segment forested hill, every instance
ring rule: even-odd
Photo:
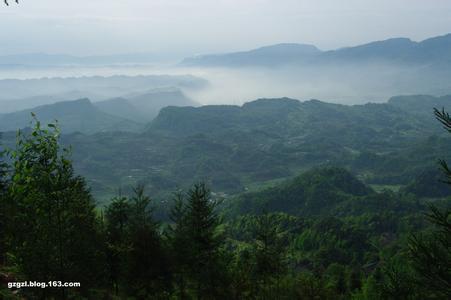
[[[273,187],[256,192],[251,192],[243,194],[231,203],[231,215],[252,214],[259,214],[265,211],[276,212],[281,212],[299,216],[332,215],[337,211],[337,207],[347,201],[360,202],[364,196],[374,195],[374,191],[344,169],[329,167],[324,168],[316,168],[308,171],[286,182]]]
[[[384,104],[372,104],[349,106],[327,103],[316,100],[302,102],[291,99],[262,99],[238,106],[168,107],[163,109],[143,133],[101,133],[90,136],[77,134],[63,136],[64,142],[73,146],[76,169],[90,180],[97,195],[114,194],[118,186],[127,186],[135,182],[146,182],[154,195],[172,192],[174,188],[187,186],[194,181],[206,181],[215,192],[236,193],[278,180],[292,177],[309,168],[322,165],[336,165],[346,167],[362,178],[366,183],[395,186],[406,185],[428,169],[434,169],[438,158],[447,157],[450,142],[433,116],[433,107],[449,107],[447,97],[411,96],[395,98]],[[409,104],[420,101],[425,104],[419,106]]]
[[[160,109],[168,105],[185,106],[194,106],[198,104],[187,97],[180,89],[174,88],[154,89],[143,94],[131,94],[124,98],[115,98],[97,102],[92,102],[90,99],[84,98],[76,100],[62,101],[60,99],[54,103],[42,105],[23,110],[0,114],[0,131],[12,131],[25,128],[30,125],[30,119],[31,113],[37,114],[42,122],[47,123],[57,120],[61,123],[61,130],[65,133],[79,132],[87,134],[92,134],[98,132],[112,132],[117,131],[134,132],[138,132],[143,130],[145,124],[149,122],[157,116]],[[21,103],[28,100],[18,100],[17,102]],[[3,109],[0,104],[0,111]]]
[[[268,134],[274,134],[279,137],[288,136],[298,136],[302,133],[307,134],[313,130],[327,130],[331,137],[342,138],[347,135],[355,135],[357,131],[370,130],[361,134],[370,134],[369,138],[374,139],[383,129],[390,130],[394,133],[402,131],[407,134],[417,131],[433,130],[438,127],[433,119],[425,117],[425,115],[431,116],[435,106],[443,107],[447,103],[451,104],[451,98],[438,98],[427,96],[413,96],[401,98],[394,98],[385,104],[370,104],[349,106],[329,103],[313,100],[302,102],[288,98],[276,99],[261,99],[245,104],[241,107],[235,106],[205,106],[197,108],[169,107],[163,109],[159,115],[149,126],[149,131],[159,131],[174,135],[184,135],[203,134],[216,135],[232,130],[239,130],[249,132],[263,130]],[[423,114],[424,119],[419,120],[416,114]],[[336,137],[335,131],[342,131],[340,137]],[[421,105],[411,106],[411,103],[417,103],[422,100]],[[388,138],[385,133],[379,138]]]
[[[33,113],[38,116],[41,121],[45,123],[49,123],[58,120],[61,125],[62,131],[67,133],[72,132],[80,132],[88,134],[104,131],[137,131],[141,130],[142,125],[136,122],[117,116],[109,115],[91,103],[91,100],[85,98],[71,101],[67,101],[46,105],[39,106],[34,108],[6,114],[0,116],[0,127],[2,131],[13,131],[30,126],[31,114]]]
[[[87,178],[96,197],[104,199],[115,194],[119,186],[125,188],[137,182],[147,183],[150,193],[158,197],[168,193],[179,187],[186,187],[197,181],[206,181],[215,193],[234,194],[272,184],[276,181],[293,177],[312,167],[328,165],[346,167],[366,183],[383,187],[399,188],[410,183],[423,173],[436,169],[436,161],[440,158],[447,158],[451,142],[441,128],[440,124],[434,120],[433,107],[450,109],[451,97],[413,96],[403,96],[390,99],[387,103],[348,106],[312,100],[303,102],[291,99],[261,99],[238,106],[169,107],[163,108],[155,120],[148,124],[145,130],[137,133],[112,131],[90,135],[77,133],[63,135],[62,141],[73,148],[74,165],[77,172]],[[11,144],[15,137],[15,133],[4,133],[5,143]],[[61,127],[67,126],[61,119]],[[435,192],[425,190],[426,194]]]

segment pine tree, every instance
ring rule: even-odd
[[[173,275],[175,290],[175,296],[179,299],[183,300],[188,298],[187,291],[187,278],[189,263],[187,254],[188,252],[186,247],[189,241],[187,236],[186,215],[186,207],[184,203],[183,193],[179,192],[175,196],[174,204],[171,209],[170,216],[171,223],[168,228],[166,233],[169,246],[171,261],[171,272]]]
[[[428,218],[436,229],[430,235],[413,235],[409,244],[411,258],[418,277],[418,284],[424,288],[430,291],[431,295],[435,295],[444,299],[451,299],[451,210],[447,210],[443,212],[432,206]]]
[[[106,252],[109,278],[111,285],[112,285],[116,295],[118,295],[120,283],[125,281],[125,272],[127,256],[131,248],[128,236],[128,229],[130,220],[131,208],[127,198],[120,196],[112,199],[111,203],[107,206],[105,214],[106,230],[106,237],[107,245]]]
[[[172,231],[171,243],[175,252],[175,258],[177,274],[176,280],[179,290],[179,298],[191,295],[198,299],[213,299],[224,298],[227,291],[225,287],[228,281],[226,275],[227,273],[222,248],[224,241],[218,230],[221,221],[216,211],[217,203],[210,198],[210,193],[204,184],[197,184],[187,193],[186,206],[177,201],[172,216],[175,223]],[[174,249],[175,244],[180,248]],[[186,283],[186,290],[184,286]]]
[[[9,192],[14,200],[12,210],[14,230],[11,235],[15,254],[21,270],[27,279],[44,281],[81,282],[81,288],[76,290],[83,293],[93,286],[99,286],[101,279],[99,262],[101,261],[97,247],[99,236],[97,229],[98,222],[94,209],[94,203],[83,178],[74,175],[73,169],[66,149],[62,149],[58,142],[60,132],[55,124],[49,124],[47,129],[41,128],[40,122],[36,121],[34,129],[28,136],[18,132],[16,150],[11,152],[13,163],[12,177]],[[68,289],[63,288],[55,290],[43,289],[43,298],[55,293],[60,298],[64,299],[68,297]]]
[[[226,270],[222,263],[221,248],[223,241],[222,236],[218,234],[218,228],[220,224],[220,219],[216,211],[217,203],[211,199],[209,189],[203,184],[196,184],[188,193],[187,212],[186,225],[188,230],[187,235],[189,239],[189,244],[190,271],[190,276],[193,281],[195,293],[198,299],[204,299],[219,298],[222,292],[221,288],[224,283],[221,272]]]
[[[163,246],[162,240],[159,230],[159,224],[152,219],[152,210],[150,206],[151,199],[145,195],[144,186],[140,185],[134,188],[134,195],[131,199],[131,215],[129,233],[131,247],[128,258],[128,281],[132,295],[140,299],[149,299],[166,298],[170,284],[170,280],[168,268],[167,255]]]
[[[415,291],[415,286],[411,277],[411,271],[409,270],[409,266],[406,262],[402,257],[392,257],[389,261],[387,265],[382,268],[383,276],[382,284],[381,288],[381,292],[384,299],[395,299],[404,300],[413,299],[417,291]]]

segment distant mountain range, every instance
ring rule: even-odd
[[[179,65],[186,66],[225,66],[229,67],[250,66],[274,66],[290,64],[320,63],[367,62],[387,61],[410,64],[420,64],[445,61],[450,62],[451,58],[451,34],[431,38],[418,42],[405,38],[395,38],[371,42],[366,44],[326,51],[322,51],[313,45],[290,43],[271,45],[247,51],[219,54],[209,54],[185,58]],[[152,54],[146,53],[107,55],[77,56],[62,54],[31,53],[27,54],[7,55],[0,56],[0,68],[25,67],[66,66],[73,66],[136,65],[153,63],[162,60],[165,54]]]
[[[180,90],[174,88],[172,89],[159,89],[153,90],[145,94],[132,96],[129,98],[115,98],[103,101],[92,103],[88,98],[71,101],[63,101],[5,114],[0,114],[0,131],[8,131],[20,129],[29,126],[32,111],[44,123],[52,122],[57,119],[61,125],[62,129],[65,133],[74,132],[80,132],[89,134],[97,132],[108,131],[138,131],[144,128],[144,124],[149,122],[158,115],[160,109],[166,106],[195,106],[198,104],[186,97]]]
[[[35,113],[37,117],[44,125],[56,121],[57,119],[63,132],[67,133],[72,132],[80,132],[90,134],[90,133],[106,131],[137,131],[142,127],[139,123],[105,113],[95,106],[87,99],[81,99],[79,100],[60,102],[53,104],[40,106],[33,109],[25,110],[8,114],[0,115],[0,131],[14,131],[29,126],[31,121],[31,113]]]
[[[451,34],[432,38],[419,42],[412,41],[406,38],[397,38],[373,42],[367,44],[328,51],[322,51],[312,45],[296,44],[281,44],[264,47],[248,51],[223,54],[205,55],[187,58],[182,61],[180,65],[187,66],[200,66],[204,67],[209,66],[231,67],[254,66],[275,66],[299,64],[309,64],[362,63],[362,62],[371,63],[385,62],[412,65],[419,65],[435,63],[445,63],[449,64],[451,61]]]
[[[297,62],[306,61],[322,53],[316,46],[301,44],[279,44],[260,48],[248,51],[232,53],[200,56],[183,59],[181,66],[226,66],[230,67],[251,66],[272,66]]]
[[[131,95],[143,94],[151,90],[165,88],[192,89],[200,89],[208,85],[207,81],[201,78],[190,75],[148,75],[134,76],[117,75],[113,76],[94,76],[72,77],[60,78],[62,77],[19,80],[20,79],[8,79],[0,80],[0,114],[2,111],[2,101],[18,101],[25,98],[43,98],[53,95],[50,97],[59,97],[60,101],[87,97],[94,101],[105,100],[109,98],[126,96]],[[53,102],[37,103],[31,107],[43,104],[49,104]],[[9,105],[14,105],[10,102]]]

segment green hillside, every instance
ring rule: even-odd
[[[311,216],[331,213],[340,205],[350,198],[355,198],[354,201],[359,201],[359,197],[371,195],[375,193],[370,188],[366,186],[347,171],[339,168],[325,167],[327,168],[314,169],[304,173],[283,184],[257,192],[252,192],[243,194],[233,201],[231,215],[250,214],[258,214],[264,211],[277,212],[281,212],[299,216]]]
[[[273,181],[291,177],[306,169],[317,166],[328,165],[347,167],[367,183],[378,185],[406,185],[427,168],[432,168],[438,158],[447,157],[450,144],[439,124],[433,120],[432,107],[443,106],[448,107],[442,98],[429,97],[427,106],[430,113],[424,113],[424,107],[416,108],[408,105],[372,104],[349,106],[326,103],[315,100],[303,102],[290,99],[262,99],[238,106],[168,107],[163,109],[155,120],[151,122],[143,133],[98,133],[92,136],[80,135],[68,135],[63,138],[65,143],[73,145],[75,165],[77,170],[95,183],[94,192],[113,194],[117,186],[126,186],[134,182],[145,182],[154,194],[169,192],[178,187],[188,186],[192,181],[207,181],[214,192],[231,194],[268,185]],[[416,97],[406,97],[404,101],[408,101]]]
[[[194,181],[206,181],[216,193],[234,194],[248,190],[254,190],[294,176],[312,167],[327,165],[345,167],[357,175],[367,184],[398,188],[409,183],[426,170],[433,168],[438,158],[447,158],[451,143],[432,114],[432,107],[449,107],[448,97],[416,96],[406,96],[392,98],[388,103],[347,106],[313,100],[304,102],[286,98],[278,99],[261,99],[238,106],[164,107],[157,117],[145,126],[144,131],[129,132],[139,130],[139,125],[121,118],[106,114],[86,100],[64,103],[54,106],[45,106],[35,112],[44,123],[58,118],[65,133],[78,131],[86,134],[66,134],[62,141],[73,146],[75,169],[90,181],[96,195],[102,198],[114,194],[119,186],[126,187],[135,182],[146,183],[155,195],[164,195],[179,187],[187,187]],[[27,110],[8,120],[6,128],[15,129],[18,125],[26,126],[31,119]],[[3,115],[2,123],[8,115]]]
[[[31,119],[31,113],[34,113],[42,123],[50,123],[56,120],[61,124],[62,131],[66,133],[79,132],[89,134],[97,132],[114,131],[138,131],[143,127],[139,123],[105,113],[91,103],[89,99],[81,99],[79,100],[60,102],[53,104],[39,106],[35,108],[7,114],[0,116],[0,131],[15,131],[29,126]]]

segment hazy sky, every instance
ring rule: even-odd
[[[234,51],[283,42],[311,43],[323,49],[330,49],[393,37],[403,36],[418,40],[451,32],[451,0],[446,0],[20,0],[20,5],[0,6],[0,54],[41,52],[83,55],[149,52],[163,52],[182,56],[202,53]]]

